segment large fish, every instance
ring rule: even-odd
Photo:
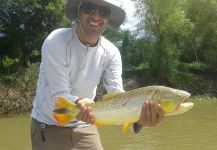
[[[123,129],[126,133],[131,126],[135,122],[139,120],[141,110],[144,102],[150,100],[154,101],[157,105],[158,102],[162,107],[165,112],[165,116],[181,114],[189,110],[193,107],[193,103],[189,102],[185,102],[186,99],[190,97],[190,93],[185,91],[171,88],[163,86],[148,86],[124,92],[118,93],[113,93],[103,96],[102,101],[94,103],[88,104],[92,109],[93,113],[93,117],[95,118],[96,125],[124,125]],[[76,107],[76,105],[63,97],[58,97],[55,104],[55,108],[53,112],[53,115],[57,122],[61,126],[65,125],[75,118],[78,113],[79,113],[80,109]]]

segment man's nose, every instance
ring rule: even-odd
[[[101,17],[101,16],[98,9],[96,10],[92,13],[92,16],[96,19],[100,19]]]

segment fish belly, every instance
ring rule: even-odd
[[[103,125],[123,125],[123,124],[136,122],[139,118],[141,110],[142,109],[135,108],[137,109],[133,109],[121,108],[123,109],[113,110],[106,110],[95,112],[93,112],[94,116],[96,122],[99,123]]]

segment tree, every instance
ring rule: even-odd
[[[43,41],[46,36],[54,29],[63,25],[65,26],[69,25],[69,23],[64,16],[64,10],[65,0],[15,0],[17,1],[11,0],[2,0],[0,7],[0,17],[1,21],[0,22],[1,32],[4,36],[0,37],[0,49],[1,47],[0,59],[1,63],[0,68],[4,68],[3,63],[4,59],[6,56],[12,59],[18,59],[20,64],[25,65],[29,60],[31,56],[33,51],[35,50],[39,51]]]
[[[187,60],[189,62],[193,62],[195,61],[207,65],[209,69],[209,71],[216,73],[217,71],[216,65],[217,63],[217,50],[216,52],[217,47],[216,42],[217,44],[217,27],[216,29],[217,23],[217,1],[215,0],[188,0],[186,6],[186,13],[188,17],[194,25],[194,29],[191,34],[191,35],[188,40],[189,41],[186,45],[185,52],[182,57],[183,60]],[[193,50],[191,54],[189,56],[189,48]]]
[[[162,1],[156,0],[135,0],[137,7],[137,13],[141,19],[140,27],[147,32],[152,35],[151,46],[149,52],[149,61],[148,59],[150,73],[155,79],[157,83],[168,83],[170,79],[174,76],[178,66],[180,53],[182,52],[181,41],[184,37],[185,39],[191,31],[193,26],[189,20],[186,16],[185,12],[183,11],[183,7],[186,1],[182,0],[177,1],[171,0],[166,0]]]

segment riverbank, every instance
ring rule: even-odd
[[[32,103],[35,95],[35,89],[33,88],[26,88],[10,87],[2,85],[0,85],[0,115],[17,114],[25,114],[30,112],[32,107]],[[137,79],[125,79],[124,82],[124,88],[126,91],[144,86],[144,83]],[[96,98],[95,100],[97,101],[102,95],[106,94],[106,91],[102,84],[101,83],[98,87]],[[208,92],[201,94],[208,97],[217,97],[216,93]],[[210,85],[214,83],[210,81]],[[200,94],[196,94],[200,96],[202,95]],[[34,87],[36,86],[31,85]],[[207,85],[209,83],[208,81]]]
[[[0,95],[0,114],[5,114],[3,115],[12,114],[24,114],[31,111],[32,106],[32,102],[35,94],[35,91],[20,91],[19,89],[13,88],[4,87],[4,89],[1,88]]]
[[[34,88],[30,88],[30,90],[27,88],[11,87],[1,84],[0,87],[0,115],[15,114],[24,114],[30,112],[32,107],[32,103],[35,95],[35,90]],[[125,81],[124,82],[124,86],[125,90],[129,90],[137,88],[143,86],[134,80],[127,80]],[[98,87],[96,98],[96,101],[103,95],[107,92],[101,83]]]

